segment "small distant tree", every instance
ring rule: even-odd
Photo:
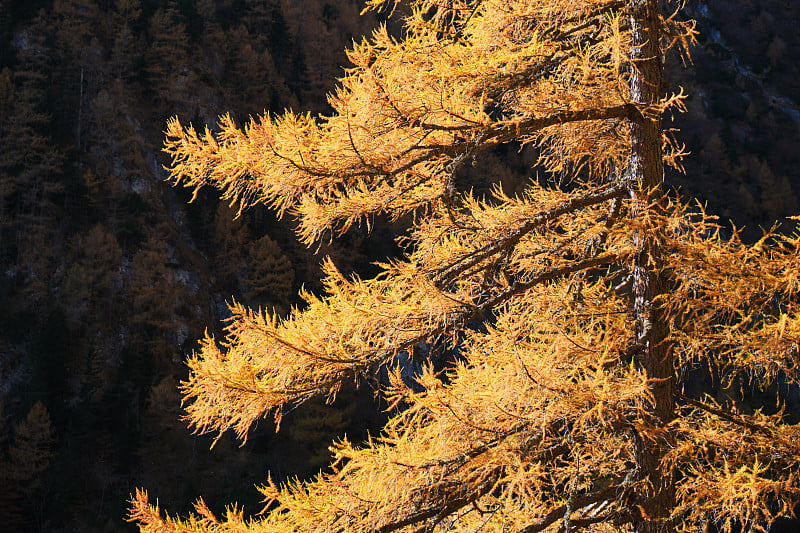
[[[11,425],[4,412],[4,404],[0,400],[0,520],[9,531],[21,531],[25,525],[25,519],[24,510],[21,504],[22,494],[22,487],[19,482],[17,469],[12,469],[7,456],[7,450],[11,435]]]
[[[53,456],[52,447],[54,443],[54,433],[47,410],[41,402],[36,402],[28,413],[25,419],[17,423],[14,428],[14,439],[9,448],[9,463],[8,467],[9,477],[17,482],[24,492],[31,492],[39,486],[42,480],[41,476],[51,463]]]
[[[294,272],[290,261],[273,239],[266,235],[254,242],[250,250],[248,270],[244,280],[247,289],[245,294],[249,299],[266,302],[283,307],[288,305],[294,279]]]
[[[42,402],[37,401],[32,407],[25,418],[14,425],[13,437],[8,448],[8,464],[0,464],[4,475],[0,476],[0,481],[11,487],[11,495],[4,491],[0,492],[0,497],[5,496],[12,505],[10,509],[0,509],[1,514],[9,513],[11,520],[3,527],[14,528],[14,509],[15,497],[23,496],[16,501],[26,504],[24,508],[28,517],[29,525],[40,531],[46,522],[45,503],[47,499],[48,489],[45,475],[54,457],[53,447],[56,441],[49,414]]]
[[[30,301],[43,301],[47,296],[47,281],[54,273],[59,252],[53,229],[58,227],[57,220],[63,204],[60,198],[65,188],[59,178],[64,157],[54,142],[51,118],[46,105],[53,67],[49,45],[52,29],[41,13],[20,36],[22,45],[17,48],[14,69],[3,68],[0,74],[0,146],[0,224],[0,255],[8,272],[18,271],[17,279],[24,282]]]
[[[179,21],[179,15],[176,2],[170,0],[164,8],[159,8],[151,17],[148,24],[149,45],[145,54],[147,80],[157,100],[161,103],[185,104],[181,97],[185,98],[186,90],[194,81],[194,74],[190,66],[190,61],[188,51],[188,37],[185,25]]]
[[[699,375],[729,390],[732,382],[755,389],[777,381],[798,382],[800,259],[797,236],[766,235],[752,247],[741,242],[737,232],[723,238],[712,217],[666,194],[663,164],[677,165],[680,152],[661,127],[663,112],[681,107],[681,94],[663,95],[662,60],[670,51],[686,51],[693,38],[693,24],[679,18],[679,6],[659,13],[657,0],[411,0],[402,40],[381,30],[349,52],[353,64],[330,99],[335,112],[326,118],[292,114],[257,119],[241,131],[225,116],[216,135],[169,122],[167,146],[174,180],[196,189],[210,183],[243,208],[259,202],[298,216],[300,238],[309,245],[379,216],[414,215],[403,258],[386,264],[376,279],[345,278],[330,261],[324,265],[326,294],[303,294],[307,304],[284,318],[234,305],[228,338],[222,346],[209,336],[190,362],[191,376],[182,386],[191,424],[200,431],[234,430],[242,439],[256,420],[320,395],[332,399],[345,381],[369,377],[404,351],[425,359],[424,345],[457,351],[454,364],[439,375],[427,361],[413,388],[396,373],[386,394],[396,409],[380,436],[360,445],[336,443],[333,470],[305,483],[269,484],[261,489],[269,503],[265,514],[247,521],[234,508],[219,520],[199,501],[196,515],[185,521],[164,517],[141,490],[133,499],[130,517],[145,531],[410,531],[694,531],[711,528],[765,527],[780,513],[790,514],[800,498],[800,430],[782,409],[739,412],[697,389]],[[522,195],[512,197],[497,188],[485,199],[459,189],[459,168],[485,151],[505,143],[538,148],[540,165],[554,178],[534,180]],[[388,7],[391,2],[371,0],[370,8]]]

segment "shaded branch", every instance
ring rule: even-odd
[[[675,398],[715,416],[721,419],[765,436],[791,448],[797,449],[797,445],[787,442],[776,434],[772,429],[750,422],[742,417],[719,408],[714,407],[702,402],[688,397],[675,391],[674,396]]]
[[[616,486],[612,486],[599,491],[582,494],[573,495],[570,499],[571,501],[553,509],[542,518],[518,531],[516,533],[537,533],[552,525],[558,521],[563,519],[571,503],[573,509],[581,509],[595,503],[618,499],[621,488]],[[570,520],[570,527],[584,527],[588,525],[606,520],[605,514],[598,517],[576,518]]]

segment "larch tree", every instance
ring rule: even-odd
[[[26,31],[20,33],[20,45],[15,49],[14,69],[4,69],[0,76],[3,94],[0,103],[0,146],[0,204],[0,260],[4,261],[4,267],[16,284],[24,283],[32,302],[46,299],[47,283],[57,268],[58,247],[54,232],[62,209],[61,196],[65,190],[60,178],[64,155],[55,143],[47,101],[48,88],[52,82],[54,68],[50,45],[52,27],[48,25],[44,12],[40,12]]]
[[[713,217],[668,193],[663,184],[665,164],[678,165],[681,150],[661,128],[664,111],[681,107],[682,93],[666,95],[661,66],[668,52],[686,53],[694,38],[694,25],[679,18],[680,6],[642,0],[411,0],[402,40],[380,30],[348,53],[353,64],[330,99],[331,116],[262,116],[241,129],[223,116],[217,134],[169,122],[167,145],[174,180],[196,190],[210,183],[243,209],[258,202],[297,217],[299,237],[308,244],[337,236],[359,223],[370,227],[376,216],[411,217],[403,258],[382,264],[383,273],[373,279],[343,276],[330,261],[324,264],[326,293],[303,295],[307,305],[283,317],[233,304],[227,339],[221,344],[209,336],[190,360],[191,375],[182,386],[190,424],[199,431],[234,431],[243,439],[254,422],[319,395],[332,399],[345,380],[371,380],[380,366],[392,366],[405,351],[423,359],[431,346],[455,353],[453,365],[438,374],[428,360],[412,388],[396,371],[385,393],[396,409],[380,435],[364,444],[336,443],[334,468],[311,481],[261,487],[267,503],[263,514],[247,520],[234,507],[219,519],[200,501],[195,515],[184,520],[163,515],[142,490],[133,497],[130,517],[144,531],[374,532],[410,531],[694,531],[707,528],[766,527],[778,514],[791,514],[800,497],[800,429],[783,409],[742,411],[696,389],[697,375],[750,389],[798,380],[799,237],[769,233],[753,246],[720,231]],[[498,188],[487,198],[459,189],[459,168],[505,142],[538,150],[539,164],[555,178],[533,180],[523,194],[511,197]],[[368,8],[392,7],[384,0],[370,0]]]

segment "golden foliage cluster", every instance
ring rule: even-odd
[[[440,376],[426,365],[415,392],[395,371],[387,395],[397,409],[381,435],[362,445],[336,443],[334,470],[311,481],[261,487],[267,502],[264,514],[248,521],[234,508],[219,520],[200,501],[197,516],[182,520],[166,517],[138,491],[130,515],[143,531],[381,531],[619,531],[657,522],[660,530],[696,530],[703,524],[764,526],[779,513],[789,513],[800,496],[800,432],[784,412],[743,412],[681,388],[695,371],[754,387],[798,380],[800,237],[769,234],[753,246],[723,235],[712,216],[655,190],[646,192],[626,171],[631,156],[630,123],[681,103],[674,94],[646,107],[631,101],[628,86],[638,67],[631,63],[630,21],[640,3],[604,0],[416,0],[400,41],[382,29],[349,52],[353,64],[330,99],[335,113],[324,118],[292,113],[259,117],[241,130],[223,116],[217,132],[197,132],[172,119],[167,131],[172,177],[195,191],[209,183],[242,208],[261,202],[298,217],[300,239],[309,244],[380,216],[414,215],[403,258],[385,265],[376,279],[347,278],[327,261],[323,295],[303,294],[306,305],[283,317],[234,304],[225,342],[206,337],[183,386],[190,423],[199,431],[234,431],[243,439],[254,421],[321,394],[333,398],[344,380],[372,379],[376,370],[423,344],[457,350],[459,362]],[[535,181],[517,198],[497,191],[482,199],[453,186],[460,165],[504,142],[537,146],[545,169],[569,182]],[[666,287],[645,306],[663,324],[673,418],[660,420],[654,411],[659,393],[644,358],[650,317],[643,320],[630,285],[637,268],[651,271]],[[647,467],[664,471],[671,487],[667,517],[650,516]],[[693,38],[693,24],[682,22],[676,12],[660,19],[662,50],[685,47]],[[655,467],[642,461],[642,448],[664,447]],[[665,137],[663,161],[677,161]],[[388,0],[371,0],[368,8],[390,7]]]

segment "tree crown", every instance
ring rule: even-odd
[[[200,502],[197,516],[185,522],[162,517],[143,491],[136,494],[131,515],[144,529],[207,531],[525,531],[585,529],[656,531],[697,529],[698,524],[766,524],[778,513],[788,513],[798,496],[798,431],[783,411],[747,413],[692,391],[693,375],[753,384],[797,379],[799,237],[768,234],[753,247],[723,236],[713,217],[664,193],[662,164],[677,164],[681,151],[661,132],[660,117],[669,107],[680,107],[681,95],[661,96],[661,57],[672,49],[689,49],[694,27],[674,13],[659,14],[654,1],[567,0],[413,0],[401,40],[382,29],[349,52],[353,64],[330,99],[334,113],[324,117],[287,113],[256,118],[242,130],[224,116],[217,132],[199,132],[170,120],[166,146],[174,180],[196,190],[210,183],[243,209],[258,202],[298,217],[300,238],[309,245],[385,214],[395,218],[413,213],[404,258],[384,264],[375,280],[344,276],[330,261],[324,264],[326,294],[302,294],[307,304],[284,317],[235,305],[224,344],[208,336],[189,364],[193,373],[183,386],[190,424],[202,431],[234,430],[243,439],[255,420],[317,395],[334,396],[343,381],[370,377],[377,368],[424,345],[456,355],[443,375],[426,365],[415,390],[396,372],[386,393],[397,409],[380,437],[361,445],[336,443],[334,469],[311,482],[261,488],[273,510],[247,524],[235,509],[219,521]],[[498,188],[485,198],[457,188],[461,167],[488,149],[507,143],[535,148],[550,178],[532,181],[522,195],[510,196]],[[388,7],[388,1],[372,0],[367,8]]]

